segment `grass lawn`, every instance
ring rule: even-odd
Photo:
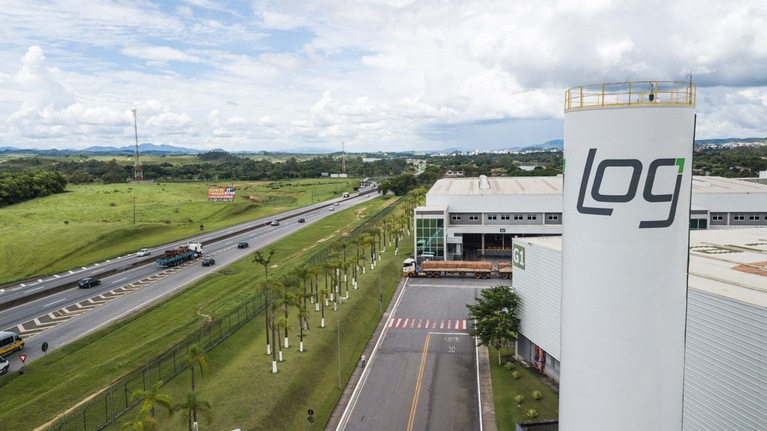
[[[309,180],[235,183],[237,196],[235,202],[208,202],[207,196],[208,183],[161,183],[68,185],[67,192],[6,207],[0,209],[0,261],[3,269],[0,273],[0,285],[29,277],[53,274],[90,264],[105,259],[132,253],[143,247],[151,247],[199,233],[200,223],[205,226],[206,231],[229,226],[340,196],[343,191],[352,192],[358,181],[354,179],[313,179]],[[135,202],[135,225],[133,222]]]
[[[186,288],[177,295],[145,311],[53,352],[28,365],[25,375],[12,374],[0,380],[0,397],[14,399],[14,403],[5,403],[0,411],[0,430],[32,429],[50,420],[64,408],[68,408],[108,385],[110,381],[142,366],[145,361],[174,346],[177,339],[199,329],[209,316],[215,319],[253,295],[264,270],[247,257]],[[331,307],[325,310],[326,328],[319,328],[320,314],[310,308],[310,328],[305,337],[305,353],[298,353],[298,336],[295,330],[291,337],[291,347],[284,352],[285,361],[279,364],[277,374],[271,374],[271,356],[265,355],[264,324],[261,314],[208,354],[214,372],[197,381],[199,396],[212,404],[215,422],[209,426],[203,423],[200,429],[301,429],[306,426],[306,408],[314,408],[317,430],[325,423],[339,396],[336,328],[337,318]],[[301,263],[308,256],[393,201],[385,198],[378,198],[336,213],[269,247],[275,249],[270,278]],[[341,367],[343,381],[347,379],[378,320],[378,273],[369,271],[360,278],[360,290],[351,290],[351,298],[341,306]],[[393,247],[388,247],[381,265],[382,283],[385,290],[384,301],[388,301],[401,275],[400,256],[393,257]],[[180,400],[189,385],[189,374],[182,374],[163,387],[162,391]],[[162,429],[183,429],[177,418],[162,419]],[[412,241],[404,241],[401,252],[406,253],[412,249]],[[129,411],[117,424],[132,420],[135,414]]]
[[[540,380],[536,371],[529,370],[518,363],[511,371],[507,369],[502,365],[498,365],[497,350],[490,347],[489,352],[496,419],[499,431],[513,431],[517,422],[532,420],[527,414],[528,410],[532,409],[536,410],[538,415],[535,419],[558,419],[558,392],[551,389]],[[503,348],[501,352],[502,357],[513,356],[513,348]],[[543,392],[543,397],[539,400],[535,400],[531,394],[535,391]],[[520,394],[525,398],[519,406],[514,397]],[[518,372],[519,379],[514,379],[513,372]]]

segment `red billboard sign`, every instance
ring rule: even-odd
[[[228,186],[226,187],[208,187],[208,199],[211,201],[233,201],[235,196],[234,186]]]

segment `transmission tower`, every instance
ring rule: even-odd
[[[143,172],[140,161],[140,157],[138,141],[137,134],[137,116],[135,106],[133,109],[134,123],[135,145],[135,150],[134,173],[134,181],[143,181]]]

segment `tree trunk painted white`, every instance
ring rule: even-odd
[[[325,306],[327,307],[329,305],[328,300],[329,299],[325,298]]]
[[[288,337],[285,337],[284,342],[284,348],[289,348],[289,341]]]
[[[298,351],[303,352],[303,341],[301,341],[300,344],[300,350]]]
[[[277,363],[278,362],[274,361],[271,363],[273,364],[272,371],[273,373],[277,373]]]
[[[271,354],[271,351],[270,344],[267,344],[267,350],[266,354],[269,355]]]
[[[324,328],[325,326],[325,321],[324,316],[321,320],[321,327]]]
[[[337,311],[337,302],[334,302],[334,311]]]
[[[283,360],[283,355],[282,353],[284,352],[280,351],[279,352],[279,361],[282,362]]]
[[[316,311],[319,312],[320,310],[320,306],[319,302],[315,304],[316,307]]]

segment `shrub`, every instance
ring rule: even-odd
[[[69,223],[68,219],[67,221],[66,219],[64,222],[65,225],[68,225]]]
[[[523,403],[524,399],[525,399],[523,395],[519,394],[517,396],[516,394],[513,398],[517,403],[519,405]]]
[[[537,417],[538,416],[538,412],[534,409],[529,409],[526,414],[529,418],[533,419]]]
[[[514,371],[512,372],[512,376],[514,380],[518,380],[521,377],[519,373],[520,372]]]
[[[113,202],[109,204],[111,205],[110,206],[114,207],[117,205],[115,204],[117,203]]]
[[[507,361],[504,366],[508,370],[512,370],[514,369],[516,365],[510,361]]]
[[[535,390],[537,391],[533,391],[532,394],[533,399],[538,400],[542,399],[543,398],[543,394],[541,391]]]

